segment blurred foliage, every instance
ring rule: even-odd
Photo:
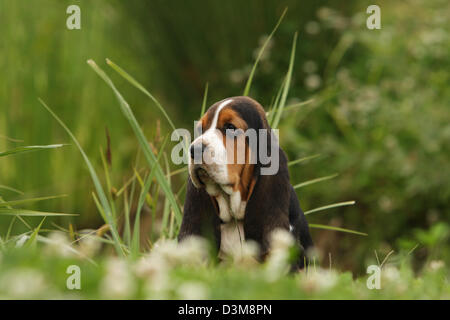
[[[123,119],[113,95],[85,63],[89,57],[101,63],[108,57],[120,64],[159,99],[177,126],[191,128],[199,113],[205,84],[209,82],[208,105],[227,96],[240,95],[258,49],[286,6],[290,9],[258,67],[250,95],[267,107],[275,96],[288,66],[289,52],[294,31],[300,31],[289,104],[314,98],[313,103],[288,111],[280,126],[280,142],[291,160],[319,153],[320,157],[290,168],[293,183],[335,173],[341,174],[333,180],[299,189],[303,209],[308,210],[334,202],[356,200],[356,206],[336,209],[332,212],[308,216],[309,221],[354,229],[368,233],[368,239],[327,231],[313,231],[313,238],[325,257],[329,254],[340,268],[363,272],[375,249],[386,254],[393,249],[412,250],[418,243],[416,264],[423,265],[431,258],[449,260],[448,232],[450,188],[450,109],[450,56],[449,26],[450,8],[444,0],[395,2],[381,1],[382,30],[368,30],[365,25],[367,1],[247,1],[166,1],[158,0],[134,2],[77,0],[82,10],[82,30],[68,31],[65,26],[66,9],[73,1],[30,1],[0,0],[0,71],[0,151],[23,145],[38,145],[69,142],[64,133],[38,103],[37,97],[43,98],[73,131],[93,162],[101,167],[99,147],[106,148],[105,127],[111,134],[113,185],[119,187],[132,175],[138,145],[128,124]],[[43,210],[81,214],[75,222],[80,226],[99,227],[101,220],[91,197],[92,183],[76,148],[67,147],[60,150],[0,159],[0,183],[26,192],[28,197],[66,193],[70,197],[32,207]],[[156,121],[161,118],[161,132],[169,133],[169,127],[150,100],[115,74],[110,74],[129,102],[150,142],[160,134]],[[0,217],[0,231],[7,230],[10,218]],[[180,175],[173,180],[177,191],[187,176]],[[0,190],[2,196],[9,200],[18,197],[9,191]]]
[[[202,257],[202,253],[196,245],[180,248],[168,243],[159,243],[150,255],[135,261],[112,257],[101,257],[97,255],[95,264],[68,250],[68,240],[53,232],[47,239],[52,240],[39,248],[14,248],[14,243],[0,244],[5,247],[0,254],[0,298],[5,299],[184,299],[337,299],[449,299],[448,266],[441,260],[430,261],[417,273],[412,271],[408,256],[394,256],[382,265],[380,273],[380,289],[368,289],[369,274],[354,278],[350,272],[339,272],[333,268],[321,268],[312,266],[305,272],[286,274],[286,270],[277,259],[270,259],[266,264],[240,264],[232,269],[226,265],[216,265]],[[76,266],[80,268],[80,289],[69,290],[65,283],[74,284],[74,272],[69,266]],[[91,245],[84,242],[86,238],[74,246],[82,254],[96,254]]]

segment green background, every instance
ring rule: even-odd
[[[382,30],[368,30],[365,25],[367,1],[140,1],[26,1],[0,0],[0,151],[23,145],[71,143],[65,133],[37,101],[38,96],[47,102],[72,130],[96,167],[101,168],[100,148],[106,149],[106,127],[111,137],[113,184],[118,188],[132,175],[138,145],[129,125],[124,119],[110,90],[85,63],[91,58],[106,69],[105,58],[109,58],[123,67],[159,99],[177,127],[192,129],[193,120],[198,119],[205,86],[209,82],[208,105],[223,98],[241,94],[258,49],[286,6],[288,12],[258,68],[250,95],[267,107],[275,96],[288,67],[292,37],[297,30],[299,35],[289,104],[314,98],[314,102],[287,112],[280,123],[280,141],[290,160],[316,154],[320,157],[290,168],[292,183],[296,183],[339,172],[338,178],[299,189],[298,193],[303,209],[307,210],[335,202],[355,200],[357,204],[309,216],[308,221],[353,229],[370,234],[366,237],[313,229],[313,239],[326,258],[330,252],[336,267],[363,273],[368,262],[374,260],[374,250],[384,253],[411,249],[418,243],[416,264],[420,265],[430,259],[449,259],[450,139],[450,53],[449,28],[450,9],[447,1],[380,1]],[[67,193],[67,198],[32,205],[34,209],[80,214],[72,220],[78,227],[98,228],[102,223],[91,196],[93,186],[84,163],[72,144],[61,149],[0,158],[0,183],[24,191],[27,197]],[[150,100],[113,72],[108,72],[133,109],[150,142],[170,132],[168,124]],[[68,30],[66,9],[72,3],[81,7],[81,30]],[[177,191],[182,186],[186,174],[174,176],[172,183]],[[11,218],[1,216],[0,230],[5,233]],[[0,189],[1,196],[10,201],[19,197],[13,193]],[[66,227],[69,219],[51,219]],[[160,119],[160,132],[155,128]]]

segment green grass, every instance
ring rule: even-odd
[[[68,251],[61,240],[59,243],[50,242],[34,247],[13,248],[10,244],[3,249],[0,258],[0,298],[31,298],[46,299],[53,298],[100,299],[282,299],[450,299],[450,287],[448,281],[448,269],[440,262],[432,262],[424,267],[417,275],[411,268],[406,258],[402,262],[390,263],[396,259],[392,256],[383,265],[381,273],[381,288],[371,290],[365,285],[369,275],[354,278],[350,272],[341,272],[333,267],[324,269],[311,267],[307,272],[286,275],[268,264],[258,266],[246,265],[235,267],[224,265],[215,265],[213,261],[197,257],[198,251],[188,251],[190,261],[167,247],[155,254],[138,261],[117,259],[112,257],[96,255],[95,264],[86,259],[87,249],[76,243],[76,251]],[[67,290],[66,282],[69,275],[66,271],[70,265],[78,265],[81,270],[81,290]],[[29,289],[23,291],[24,286]]]
[[[119,54],[113,57],[126,69],[106,58],[105,69],[90,59],[84,69],[76,61],[87,60],[83,52],[91,52],[96,61],[103,61],[105,49],[97,50],[80,46],[63,67],[53,60],[47,64],[68,71],[61,76],[61,87],[46,84],[46,63],[32,56],[31,77],[25,78],[13,68],[14,64],[2,65],[3,61],[12,60],[18,45],[0,63],[8,74],[15,74],[0,93],[0,97],[10,97],[11,107],[0,120],[6,131],[0,133],[0,175],[0,216],[4,230],[0,235],[0,298],[139,298],[288,299],[319,298],[342,299],[449,299],[449,227],[445,219],[448,196],[448,92],[445,56],[439,56],[449,45],[412,46],[428,39],[436,41],[441,22],[436,19],[424,32],[413,23],[397,29],[389,20],[406,7],[391,4],[383,33],[368,33],[353,24],[344,31],[333,30],[340,36],[327,57],[322,75],[324,88],[309,94],[299,94],[299,80],[306,47],[313,42],[303,31],[293,29],[284,10],[268,37],[261,43],[253,64],[249,67],[243,93],[261,100],[272,94],[267,116],[272,126],[280,129],[284,149],[293,157],[289,163],[295,189],[300,190],[302,204],[313,232],[324,230],[315,239],[336,250],[316,253],[318,257],[306,272],[286,275],[274,259],[262,265],[218,265],[215,258],[204,258],[199,247],[179,247],[161,242],[176,238],[182,215],[181,211],[187,176],[186,167],[173,168],[168,161],[169,138],[166,132],[175,128],[186,113],[184,109],[175,110],[156,84],[164,82],[165,72],[150,75],[154,82],[147,82],[139,61]],[[290,35],[285,42],[292,47],[289,53],[275,68],[270,91],[259,76],[268,63],[263,58],[277,31]],[[202,79],[197,104],[185,107],[202,116],[211,100],[228,91],[211,82]],[[82,268],[82,291],[71,291],[66,288],[66,268],[74,263]],[[371,264],[382,265],[382,289],[368,290],[364,269]],[[16,29],[9,20],[5,32],[10,41],[23,41],[22,28],[27,36],[33,32],[27,25]],[[71,217],[90,218],[97,213],[100,223],[89,223],[91,229],[81,229]],[[68,74],[79,80],[74,93],[64,94]],[[58,181],[51,189],[70,196],[48,196],[49,181]],[[332,14],[321,26],[323,34],[335,22]],[[411,89],[403,77],[407,69],[415,79]],[[174,61],[165,65],[172,77],[177,75]],[[20,96],[28,108],[15,113]],[[26,125],[23,115],[32,118],[39,128]],[[48,112],[36,106],[36,96],[46,96],[40,103]],[[75,147],[53,144],[62,140],[72,142]],[[150,228],[144,231],[141,218],[150,220]],[[386,33],[394,39],[389,47],[384,42]],[[0,10],[13,12],[22,5],[11,5],[10,10]],[[102,134],[107,121],[106,146]],[[375,249],[386,254],[381,261]],[[69,42],[65,33],[59,38]],[[208,57],[195,55],[194,60]],[[34,145],[20,146],[24,141]],[[433,68],[438,61],[441,68]]]

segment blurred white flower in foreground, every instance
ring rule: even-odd
[[[444,267],[445,265],[445,263],[441,260],[432,260],[429,264],[429,270],[434,271],[436,271]]]
[[[177,291],[178,295],[179,298],[185,300],[201,300],[208,299],[209,295],[209,289],[203,284],[199,282],[195,282],[191,281],[190,282],[186,282],[180,285]]]
[[[149,258],[153,258],[156,256],[160,256],[169,266],[173,267],[179,265],[203,265],[208,262],[209,252],[208,244],[204,238],[192,236],[185,239],[180,243],[175,240],[159,240],[154,246],[149,257]]]
[[[86,256],[91,257],[95,256],[99,251],[101,248],[102,243],[101,242],[97,237],[93,235],[87,234],[88,235],[84,235],[80,238],[79,245],[79,249],[80,253]]]
[[[45,279],[43,274],[38,271],[32,269],[24,268],[19,268],[21,269],[12,270],[4,274],[0,279],[0,292],[6,293],[9,298],[34,298],[41,297],[42,299],[42,294],[48,290]]]
[[[398,269],[396,267],[392,266],[385,266],[387,267],[383,268],[381,273],[382,277],[382,282],[384,282],[384,281],[388,283],[391,282],[396,282],[400,280],[400,273]]]
[[[334,287],[337,283],[338,277],[337,273],[333,270],[321,269],[314,269],[310,268],[308,271],[300,276],[299,281],[300,287],[304,290],[309,292],[312,291],[325,291],[329,290]]]
[[[122,299],[130,297],[135,293],[136,286],[132,275],[125,260],[122,260],[118,258],[110,258],[106,264],[106,274],[102,280],[100,287],[101,295],[107,298],[114,299]]]
[[[270,243],[272,252],[273,251],[277,251],[282,250],[282,251],[289,250],[295,243],[295,241],[291,233],[286,230],[282,229],[277,229],[272,232],[271,237],[271,243]]]
[[[270,239],[270,251],[266,263],[266,276],[267,280],[272,281],[276,281],[279,277],[288,273],[290,269],[290,250],[295,243],[295,241],[291,233],[286,230],[281,229],[277,229],[272,232]]]
[[[172,268],[179,266],[203,266],[208,263],[209,255],[209,249],[208,244],[205,239],[198,237],[192,236],[179,243],[175,240],[161,240],[155,243],[151,252],[146,256],[140,259],[133,268],[137,276],[144,279],[146,295],[150,298],[155,298],[159,299],[168,298],[168,292],[173,288],[173,283],[171,283],[169,274]]]
[[[134,267],[134,271],[137,276],[143,279],[145,284],[144,289],[146,293],[146,297],[156,299],[163,299],[170,298],[166,295],[171,286],[170,283],[169,273],[171,268],[167,262],[162,255],[158,254],[150,254],[147,256],[143,257],[138,261]]]
[[[46,245],[43,251],[47,254],[54,255],[62,257],[72,257],[76,255],[76,252],[71,245],[67,236],[62,232],[55,231],[50,233],[46,239]]]
[[[234,261],[235,265],[243,267],[251,267],[259,265],[258,258],[260,251],[259,244],[254,241],[244,241],[244,242],[241,247],[240,253],[236,256],[234,257]]]

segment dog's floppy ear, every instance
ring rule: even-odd
[[[246,137],[252,155],[252,159],[256,159],[255,167],[253,172],[255,177],[259,176],[261,167],[265,166],[264,159],[261,159],[261,154],[259,150],[261,145],[259,139],[261,130],[266,129],[266,136],[263,132],[262,136],[267,137],[267,143],[263,143],[270,149],[271,144],[270,137],[270,133],[271,131],[266,118],[264,110],[259,104],[259,103],[247,97],[233,97],[234,102],[233,109],[237,111],[247,124],[247,129],[254,132],[255,136],[250,137]]]
[[[188,177],[186,198],[184,205],[184,210],[183,218],[178,237],[178,240],[181,241],[185,238],[192,235],[201,236],[215,241],[219,249],[220,247],[220,221],[213,200],[206,192],[204,188],[198,189],[193,184],[190,177]]]

